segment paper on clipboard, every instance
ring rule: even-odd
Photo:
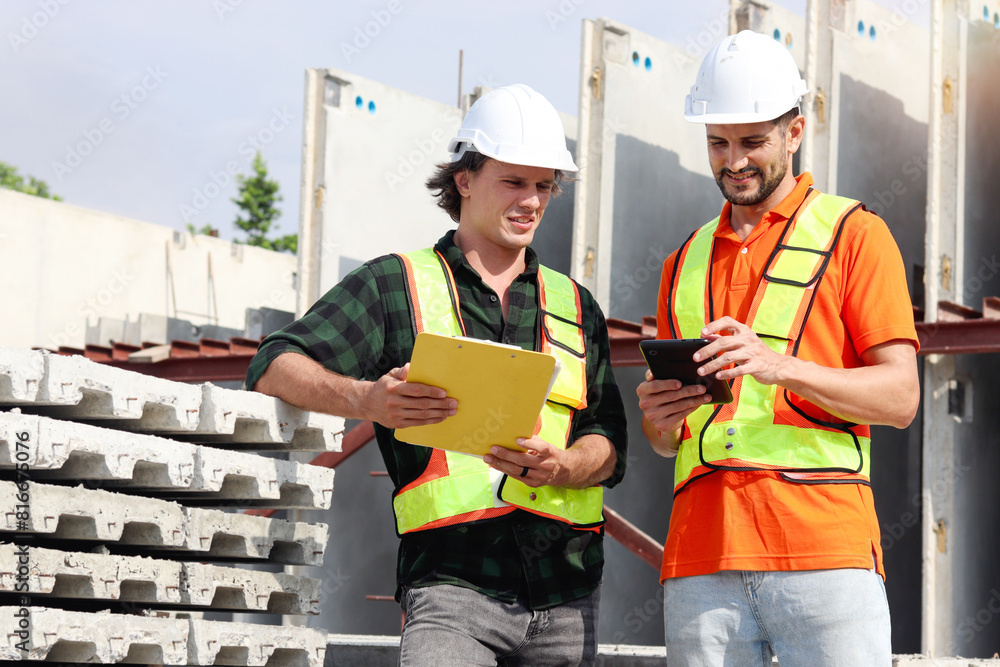
[[[402,442],[433,447],[480,456],[485,455],[493,444],[520,451],[515,441],[520,437],[529,438],[534,432],[538,417],[559,370],[558,360],[552,355],[522,349],[518,347],[469,338],[445,336],[422,332],[416,338],[407,381],[440,387],[458,401],[457,413],[437,424],[396,429],[395,437]]]

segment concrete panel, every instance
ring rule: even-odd
[[[181,548],[185,542],[185,515],[179,505],[156,499],[124,496],[100,490],[77,487],[62,487],[28,482],[28,518],[18,518],[23,513],[15,511],[17,491],[14,482],[0,481],[2,495],[0,532],[24,532],[62,540],[92,540],[137,545]]]
[[[257,393],[220,388],[210,383],[198,386],[157,378],[96,363],[80,356],[66,356],[13,348],[0,348],[0,405],[15,406],[65,419],[102,420],[105,426],[136,431],[181,435],[200,442],[240,449],[296,451],[339,451],[344,419],[328,415],[303,411],[274,398]]]
[[[0,544],[0,561],[13,569],[19,555],[22,563],[27,563],[27,589],[33,596],[46,596],[45,601],[51,604],[51,598],[78,598],[172,604],[182,602],[181,588],[184,567],[182,563],[150,558],[111,555],[96,553],[66,552],[42,548]],[[20,581],[15,572],[0,572],[0,591],[15,592]]]
[[[128,420],[144,430],[171,429],[189,432],[197,427],[202,396],[199,387],[139,374],[95,363],[81,356],[65,356],[41,352],[44,363],[44,375],[35,393],[28,392],[22,400],[12,396],[7,399],[0,398],[6,405],[17,405],[62,418],[91,419],[105,420],[110,419]],[[4,353],[13,357],[22,356],[30,361],[38,353],[28,350],[9,350]]]
[[[6,347],[0,347],[0,404],[10,404],[31,403],[36,399],[45,373],[45,364],[42,352]]]
[[[260,308],[247,308],[243,336],[252,339],[259,339],[290,324],[294,319],[294,313],[270,308],[264,307]]]
[[[804,17],[776,3],[752,1],[731,0],[731,34],[743,30],[750,30],[770,36],[788,48],[795,60],[800,64],[805,62],[807,37]]]
[[[200,421],[193,434],[177,431],[196,441],[224,448],[281,451],[340,451],[340,443],[344,428],[344,419],[330,415],[300,410],[278,399],[254,392],[222,388],[206,382],[200,387],[204,397],[200,407]]]
[[[990,22],[978,21],[969,25],[968,38],[967,130],[965,178],[964,182],[965,216],[964,232],[966,248],[965,269],[958,290],[960,302],[981,310],[982,297],[1000,294],[1000,266],[997,259],[997,251],[1000,247],[1000,232],[996,204],[996,184],[1000,174],[1000,153],[996,141],[1000,134],[1000,79],[996,76],[1000,62],[1000,30],[994,29],[991,16]]]
[[[196,451],[194,474],[191,484],[185,489],[174,488],[162,493],[162,497],[172,498],[184,503],[202,506],[226,506],[278,508],[329,509],[332,497],[334,477],[334,469],[237,452],[229,452],[208,447],[198,447]]]
[[[644,316],[655,314],[661,269],[665,259],[682,244],[695,229],[718,215],[723,202],[714,179],[681,167],[678,154],[630,136],[620,135],[616,139],[615,192],[611,248],[610,291],[607,307],[609,316],[637,322]]]
[[[717,214],[722,204],[708,166],[703,127],[683,121],[684,100],[694,80],[702,54],[693,54],[608,19],[584,22],[584,42],[581,69],[581,110],[578,151],[582,168],[575,201],[573,277],[592,290],[608,315],[636,320],[655,311],[655,294],[661,262],[691,231]]]
[[[326,648],[326,633],[302,627],[232,623],[190,618],[180,619],[101,613],[87,613],[35,607],[31,607],[26,641],[30,651],[21,652],[16,646],[18,620],[15,607],[0,607],[0,631],[11,640],[0,646],[0,660],[39,660],[65,662],[130,663],[154,663],[170,665],[196,665],[229,664],[277,667],[319,667],[323,665]]]
[[[306,242],[299,255],[303,285],[300,314],[347,273],[368,260],[392,252],[404,252],[429,246],[455,225],[437,205],[425,185],[438,163],[448,160],[447,143],[460,126],[464,111],[339,70],[309,70],[307,77],[307,103],[304,201],[312,201],[313,207],[304,206],[299,234]],[[551,201],[533,245],[545,263],[557,270],[568,271],[574,183],[566,182],[563,195]],[[575,145],[576,125],[574,118],[562,115],[571,151]]]
[[[14,469],[17,463],[27,463],[33,478],[40,480],[52,478],[74,480],[127,481],[132,485],[149,488],[190,487],[194,476],[197,446],[150,436],[120,432],[89,425],[63,421],[35,415],[0,412],[0,469]]]
[[[54,662],[141,663],[155,663],[171,665],[188,664],[189,620],[150,618],[104,613],[87,613],[35,607],[31,607],[26,640],[31,651],[23,652],[15,648],[19,639],[15,629],[18,621],[16,607],[0,607],[0,632],[9,640],[0,645],[0,660],[42,660]]]
[[[540,263],[565,274],[570,274],[571,270],[574,204],[577,183],[575,174],[567,174],[572,180],[563,180],[561,193],[550,200],[540,224],[535,233],[531,246],[538,255]],[[566,135],[567,147],[575,156],[577,153],[577,118],[560,112],[560,115]]]
[[[187,508],[166,500],[124,495],[96,489],[57,486],[28,482],[27,517],[16,509],[18,490],[13,482],[0,481],[0,498],[5,499],[0,507],[0,533],[32,533],[40,540],[73,540],[115,542],[149,553],[151,549],[197,552],[203,558],[238,560],[260,560],[299,565],[321,565],[329,534],[327,524],[313,524],[199,508]]]
[[[953,554],[953,640],[957,649],[945,653],[985,658],[993,655],[1000,643],[1000,561],[995,557],[1000,545],[1000,492],[995,481],[1000,470],[1000,453],[995,445],[1000,419],[997,410],[996,378],[1000,368],[999,355],[973,355],[957,358],[955,380],[963,390],[965,406],[954,406],[963,413],[956,417],[955,448],[954,512],[949,529],[949,546]],[[956,277],[955,289],[960,302],[981,310],[983,297],[1000,295],[997,252],[1000,247],[1000,227],[995,204],[996,183],[1000,175],[1000,153],[997,146],[1000,124],[996,109],[1000,108],[1000,31],[995,28],[996,3],[970,3],[974,19],[968,24],[966,61],[967,83],[965,87],[966,161],[964,184],[964,271]],[[985,7],[991,10],[987,20],[981,15]]]
[[[100,317],[94,325],[88,323],[86,328],[85,341],[86,345],[100,345],[109,346],[114,342],[121,342],[126,340],[126,320],[106,317]]]
[[[139,603],[130,608],[164,605],[171,605],[290,614],[317,614],[321,584],[318,579],[256,570],[199,563],[183,563],[156,558],[62,551],[0,543],[0,563],[11,571],[0,571],[0,592],[15,593],[24,581],[35,601],[53,605],[54,600],[73,599],[112,600]],[[27,575],[13,571],[18,562],[27,563]]]
[[[434,203],[423,182],[433,173],[434,165],[446,157],[447,143],[460,125],[462,111],[340,70],[309,70],[307,97],[307,117],[316,116],[315,132],[306,131],[304,168],[315,174],[315,186],[302,200],[315,206],[303,205],[301,229],[309,245],[300,249],[300,261],[304,280],[302,312],[344,275],[364,261],[391,252],[407,251],[430,245],[454,224]]]
[[[150,436],[128,433],[30,415],[0,413],[0,469],[14,470],[18,463],[27,464],[36,480],[86,481],[135,493],[139,491],[200,505],[233,505],[233,499],[242,507],[305,508],[329,509],[335,472],[331,469],[241,452],[232,452]]]
[[[832,123],[838,123],[835,178],[828,185],[831,192],[858,199],[886,221],[900,248],[911,285],[923,272],[927,177],[930,39],[928,30],[869,0],[856,0],[847,4],[853,15],[846,32],[831,29],[833,44],[833,76],[838,77],[828,102]]]
[[[987,657],[995,651],[998,630],[991,622],[1000,608],[997,565],[985,554],[996,549],[996,491],[990,480],[1000,463],[987,444],[994,441],[996,402],[992,386],[998,364],[993,354],[950,358],[929,358],[924,404],[930,416],[925,427],[924,470],[924,652],[936,656],[961,654]],[[984,138],[997,129],[995,110],[999,95],[995,71],[1000,55],[995,19],[997,9],[991,4],[936,2],[932,7],[932,77],[930,151],[928,189],[927,294],[930,304],[945,298],[981,309],[983,296],[997,295],[995,247],[998,239],[990,205],[991,179],[998,175],[995,142]]]
[[[96,325],[98,317],[134,320],[139,313],[151,312],[190,319],[198,324],[217,324],[242,330],[245,308],[264,306],[287,310],[294,310],[296,257],[204,236],[195,236],[164,227],[2,189],[0,195],[0,232],[6,239],[0,249],[0,263],[6,268],[0,275],[0,293],[5,294],[6,313],[0,325],[0,339],[6,345],[28,347],[83,346],[88,324]]]
[[[946,547],[952,558],[953,647],[947,647],[942,655],[959,655],[982,658],[991,657],[1000,645],[1000,563],[996,556],[1000,543],[997,528],[1000,524],[1000,489],[996,483],[1000,465],[1000,451],[996,446],[996,432],[1000,427],[995,380],[1000,370],[1000,355],[964,355],[956,359],[955,376],[964,386],[966,407],[955,425],[955,460],[951,478],[954,488],[954,514],[946,524]]]
[[[289,626],[274,627],[243,623],[229,623],[191,619],[190,624],[189,660],[195,665],[226,664],[277,667],[319,667],[324,664],[326,648],[326,633],[308,628]]]
[[[229,560],[264,559],[274,562],[296,565],[322,565],[329,536],[329,527],[322,523],[293,522],[277,519],[198,508],[184,508],[186,536],[184,545],[186,549],[202,552],[204,556]]]
[[[321,583],[318,579],[279,573],[195,563],[184,563],[185,585],[182,591],[182,600],[186,604],[224,609],[236,609],[283,614],[318,614]]]

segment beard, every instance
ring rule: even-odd
[[[718,186],[725,199],[737,206],[756,206],[768,199],[778,187],[786,175],[788,168],[788,159],[787,152],[782,151],[780,161],[773,166],[773,171],[766,176],[761,168],[753,166],[748,166],[738,172],[734,172],[724,167],[715,174],[715,179]],[[762,182],[757,191],[729,192],[723,180],[727,175],[741,175],[755,174],[761,176]]]

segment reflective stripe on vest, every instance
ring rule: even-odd
[[[396,492],[393,502],[398,534],[492,518],[511,512],[517,507],[583,528],[599,526],[603,520],[603,491],[599,486],[581,490],[547,486],[532,488],[492,469],[478,457],[433,448],[430,461],[420,477]],[[586,406],[586,356],[578,289],[569,278],[540,266],[538,285],[540,312],[539,351],[555,354],[563,367],[542,410],[534,433],[557,447],[566,448],[574,411]],[[465,335],[454,280],[447,262],[433,248],[400,255],[407,277],[415,332],[426,331],[446,335]]]
[[[717,470],[777,470],[803,481],[868,483],[870,440],[867,426],[818,421],[795,407],[784,390],[784,403],[778,399],[777,385],[762,385],[750,376],[741,376],[733,382],[734,403],[727,405],[704,405],[688,417],[675,468],[675,493],[693,480]],[[857,201],[811,191],[787,224],[781,238],[766,265],[749,312],[747,325],[776,353],[797,356],[805,321],[847,217],[860,206]],[[672,278],[677,288],[672,292],[671,329],[678,338],[696,338],[713,316],[709,308],[713,235],[719,224],[719,217],[699,229],[682,248],[677,260],[681,265]],[[784,410],[785,420],[800,424],[775,423],[776,409]]]

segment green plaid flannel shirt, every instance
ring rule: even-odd
[[[587,596],[600,584],[603,568],[603,533],[576,530],[560,522],[519,510],[493,520],[402,535],[397,568],[397,600],[404,588],[447,583],[467,587],[508,603],[520,598],[532,609],[544,609]],[[414,339],[405,277],[397,257],[384,255],[359,267],[318,301],[304,317],[264,339],[248,371],[246,386],[251,390],[273,359],[284,352],[304,353],[332,371],[370,382],[410,360]],[[452,239],[452,230],[434,246],[443,253],[454,273],[462,315],[469,337],[508,343],[534,351],[537,332],[537,259],[531,248],[527,251],[525,271],[510,286],[508,317],[503,321],[500,300],[472,268]],[[627,455],[626,417],[610,361],[610,349],[604,316],[590,293],[581,287],[580,292],[587,343],[588,408],[577,412],[572,423],[570,443],[588,433],[606,436],[618,451],[616,469],[603,486],[612,487],[623,478]],[[375,424],[376,437],[389,474],[397,490],[418,477],[428,462],[431,449],[397,442],[392,430]]]

